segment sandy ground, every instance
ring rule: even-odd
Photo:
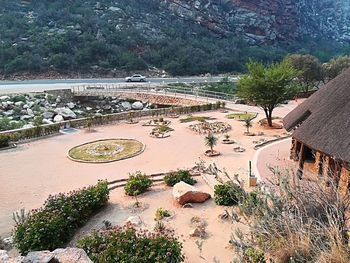
[[[195,163],[201,159],[209,163],[215,162],[219,167],[225,167],[230,174],[238,173],[241,179],[248,181],[248,161],[253,159],[255,152],[253,142],[263,138],[269,140],[285,132],[284,130],[265,130],[256,123],[263,115],[259,114],[251,131],[256,133],[260,131],[264,132],[264,136],[243,136],[245,129],[242,122],[226,119],[224,113],[218,112],[208,112],[197,115],[215,117],[219,121],[230,123],[233,129],[229,133],[236,144],[230,145],[221,144],[222,134],[218,135],[220,141],[215,149],[221,152],[220,156],[213,158],[205,157],[203,153],[207,150],[204,141],[204,135],[197,134],[188,128],[191,123],[181,124],[178,119],[171,119],[174,130],[169,138],[161,139],[150,138],[149,133],[152,127],[144,127],[140,125],[147,120],[141,120],[139,124],[132,125],[123,123],[95,128],[97,132],[91,133],[81,130],[73,134],[66,134],[19,145],[16,149],[0,152],[0,236],[8,236],[13,226],[12,213],[22,208],[27,210],[40,207],[49,194],[65,192],[95,183],[99,179],[113,180],[128,177],[128,173],[140,170],[148,174],[193,167]],[[223,259],[219,262],[229,262],[225,259],[231,258],[233,252],[225,249],[231,231],[230,227],[224,224],[210,223],[218,220],[217,216],[223,210],[211,201],[189,210],[183,210],[175,206],[171,196],[171,192],[162,188],[157,188],[141,197],[151,206],[142,215],[147,223],[151,225],[155,211],[159,207],[175,210],[177,215],[174,219],[175,223],[169,222],[178,235],[188,236],[189,228],[187,221],[195,214],[208,220],[208,228],[211,238],[204,241],[203,250],[203,255],[210,263],[215,255]],[[108,138],[126,138],[137,139],[146,145],[145,151],[140,155],[133,158],[106,164],[89,164],[73,162],[66,157],[67,151],[74,146],[90,141]],[[124,195],[122,190],[114,190],[111,194],[111,201],[106,216],[110,221],[118,223],[125,221],[127,214],[118,208],[134,201]],[[185,262],[199,262],[199,251],[193,240],[186,240],[184,253],[192,259]],[[275,116],[283,116],[297,105],[293,102],[276,110]],[[255,107],[236,105],[231,105],[236,109],[241,109],[262,112]],[[247,150],[243,153],[235,153],[232,148],[239,145]],[[289,151],[289,146],[286,142],[284,149]],[[203,188],[210,190],[208,186],[201,184]],[[100,224],[102,217],[95,221]],[[89,224],[95,224],[93,219]]]
[[[139,200],[143,205],[148,208],[143,211],[133,211],[134,198],[126,196],[122,188],[117,189],[111,193],[110,205],[90,220],[76,235],[71,243],[73,246],[75,241],[87,234],[93,229],[99,229],[103,227],[103,220],[108,220],[114,225],[123,225],[130,216],[139,216],[143,222],[140,227],[152,230],[156,222],[154,219],[155,213],[158,208],[165,208],[173,214],[172,218],[164,222],[167,228],[175,230],[176,235],[183,244],[184,248],[183,251],[186,257],[185,262],[191,263],[202,262],[213,262],[214,257],[221,262],[230,262],[233,258],[234,250],[229,244],[231,234],[238,228],[244,231],[248,228],[241,223],[233,223],[229,220],[222,220],[217,217],[225,211],[225,207],[216,206],[213,199],[209,200],[202,204],[193,204],[193,208],[182,208],[176,203],[172,197],[172,188],[168,187],[163,184],[159,184],[153,187],[150,191],[140,196]],[[191,217],[199,217],[207,223],[206,230],[207,236],[202,239],[189,236],[190,230],[194,228],[191,224]],[[201,190],[213,194],[212,190],[201,180],[198,180],[196,187]],[[203,242],[201,255],[195,241]]]

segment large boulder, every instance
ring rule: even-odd
[[[45,118],[43,118],[42,123],[45,124],[52,124],[54,123],[50,120]]]
[[[21,127],[24,129],[29,129],[34,128],[34,125],[30,124],[26,124]]]
[[[183,205],[187,203],[202,203],[206,201],[208,199],[212,196],[208,193],[202,192],[198,190],[194,187],[182,181],[174,185],[173,190],[173,196],[180,205]]]
[[[0,262],[6,262],[9,258],[9,257],[6,250],[0,250]]]
[[[28,108],[27,110],[27,114],[31,116],[34,116],[34,113],[32,109]]]
[[[13,258],[8,255],[6,251],[0,249],[0,262],[7,263],[51,263],[55,262],[60,263],[93,263],[87,255],[85,251],[81,249],[77,248],[71,248],[69,247],[64,249],[57,249],[52,252],[48,251],[49,250],[43,251],[37,251],[29,252],[25,257],[21,256]]]
[[[75,103],[71,102],[70,102],[66,104],[68,105],[66,106],[70,109],[76,108],[74,107],[76,106]]]
[[[121,105],[124,109],[125,110],[131,110],[131,104],[128,102],[122,102]]]
[[[42,117],[46,119],[52,119],[54,116],[55,115],[54,112],[47,111],[43,113],[42,112]]]
[[[132,109],[137,110],[142,110],[143,108],[143,103],[139,101],[134,102],[131,106],[132,106]]]
[[[52,252],[54,255],[55,260],[61,263],[92,263],[92,262],[84,250],[77,248],[69,248],[69,247],[65,249],[57,249]]]
[[[3,95],[5,96],[0,96],[0,100],[3,101],[9,100],[11,98],[9,96]]]
[[[67,108],[56,108],[55,111],[58,115],[60,115],[65,119],[75,119],[77,116],[76,115],[71,109]]]
[[[63,116],[59,115],[56,115],[53,120],[55,122],[60,122],[64,121],[64,120]]]
[[[14,113],[14,111],[12,110],[8,110],[10,111],[4,111],[2,114],[6,117],[12,116]]]
[[[25,258],[26,262],[41,263],[47,263],[51,262],[52,259],[53,261],[54,255],[49,251],[32,251],[34,252],[29,252]]]

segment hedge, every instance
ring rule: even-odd
[[[109,198],[109,191],[106,181],[99,181],[96,185],[67,193],[68,194],[61,193],[57,195],[50,195],[41,208],[31,211],[27,217],[23,221],[16,224],[14,231],[14,241],[15,245],[22,254],[26,254],[30,251],[47,250],[53,250],[62,246],[68,242],[78,228],[84,225],[87,220],[102,207],[106,204]]]

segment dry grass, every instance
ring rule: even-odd
[[[252,119],[256,117],[257,113],[251,112],[243,112],[241,113],[232,113],[225,116],[226,118],[230,119],[234,119],[240,121],[245,121],[247,119]]]

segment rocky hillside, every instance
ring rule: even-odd
[[[246,61],[250,58],[266,61],[277,60],[290,52],[307,52],[316,54],[323,60],[328,59],[335,54],[349,52],[346,48],[350,41],[350,2],[346,0],[123,0],[116,1],[110,0],[93,1],[89,0],[71,0],[59,1],[37,0],[0,0],[0,74],[4,77],[18,73],[29,72],[37,74],[48,72],[60,72],[66,74],[70,72],[117,76],[137,70],[145,70],[157,68],[164,69],[174,75],[229,72],[242,70]]]
[[[189,0],[160,0],[162,6],[181,19],[191,21],[209,29],[219,35],[226,36],[233,34],[237,36],[241,36],[251,44],[267,42],[270,43],[299,40],[306,36],[316,38],[333,39],[340,42],[350,42],[350,2],[346,0]]]

